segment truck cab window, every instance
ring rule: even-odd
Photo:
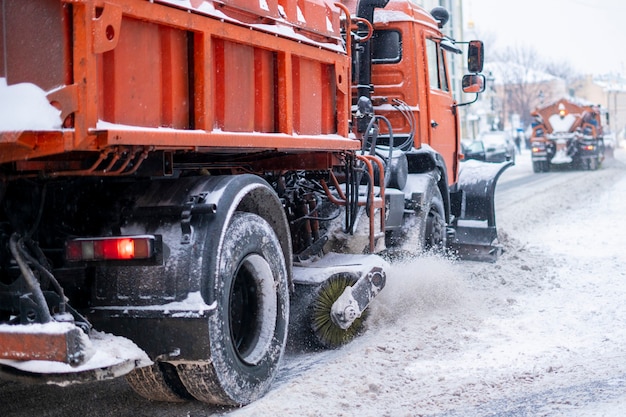
[[[427,39],[426,42],[429,81],[431,89],[436,89],[444,91],[449,91],[449,88],[447,74],[444,57],[444,52],[437,42],[431,39]]]
[[[371,38],[374,64],[390,63],[399,63],[402,57],[402,39],[399,31],[393,30],[376,30]]]

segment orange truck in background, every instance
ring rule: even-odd
[[[533,118],[530,142],[531,144],[533,169],[535,173],[550,171],[553,166],[563,165],[590,170],[596,170],[604,159],[604,146],[602,121],[600,107],[589,104],[583,104],[570,99],[561,99],[553,103],[536,109],[532,113]]]
[[[498,176],[511,164],[460,164],[459,105],[454,99],[449,55],[467,52],[468,72],[461,83],[464,91],[478,94],[484,90],[482,42],[456,42],[441,33],[449,14],[440,7],[429,13],[407,0],[350,0],[338,3],[327,0],[0,0],[0,243],[0,371],[4,377],[64,384],[125,376],[136,393],[156,401],[180,401],[193,398],[212,404],[245,405],[266,393],[279,367],[290,328],[329,349],[347,343],[362,330],[369,303],[385,286],[389,261],[426,250],[445,251],[460,257],[493,262],[499,254],[493,197]]]

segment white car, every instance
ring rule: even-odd
[[[483,142],[485,150],[485,160],[488,162],[498,162],[511,161],[515,162],[516,154],[516,147],[513,139],[510,133],[506,131],[487,131],[479,134],[478,139]]]

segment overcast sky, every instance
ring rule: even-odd
[[[626,76],[626,2],[621,0],[523,0],[515,2],[498,0],[463,0],[464,22],[474,21],[475,31],[484,39],[487,55],[491,48],[501,48],[512,45],[526,45],[534,47],[540,55],[548,58],[553,57],[558,62],[567,61],[580,73],[602,74],[619,72]]]

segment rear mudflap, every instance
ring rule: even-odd
[[[55,323],[24,325],[0,325],[0,374],[2,378],[34,383],[38,382],[64,385],[110,379],[125,375],[136,367],[149,366],[152,362],[148,356],[131,341],[125,338],[91,330],[89,337],[79,328],[70,323]]]
[[[497,234],[495,208],[495,191],[497,182],[501,174],[508,168],[515,164],[510,161],[499,163],[491,163],[471,160],[463,163],[455,191],[452,195],[451,204],[454,221],[453,225],[454,233],[450,241],[450,248],[460,259],[477,261],[494,262],[502,252],[502,248],[499,244]]]

